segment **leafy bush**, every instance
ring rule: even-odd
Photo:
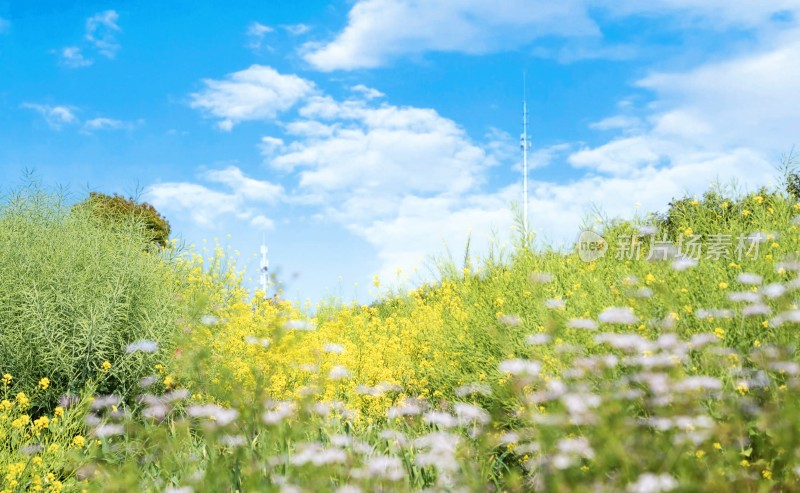
[[[93,216],[101,221],[104,225],[114,228],[120,227],[125,228],[125,224],[132,220],[142,225],[150,240],[161,247],[165,247],[169,244],[170,226],[166,219],[151,205],[145,202],[141,203],[135,201],[131,198],[127,199],[116,194],[112,196],[101,193],[91,192],[88,198],[74,207],[79,208],[86,208],[91,210]]]
[[[135,219],[119,223],[113,230],[99,225],[85,208],[68,209],[61,198],[32,186],[8,195],[0,207],[0,347],[0,372],[11,374],[21,389],[33,389],[43,376],[50,380],[47,397],[39,400],[52,406],[57,397],[67,392],[78,393],[89,379],[97,380],[100,392],[128,393],[172,345],[177,309],[172,271],[162,259],[145,251],[149,239],[146,225]],[[137,351],[127,354],[126,346],[139,340],[148,340],[160,344],[160,351],[154,354]]]

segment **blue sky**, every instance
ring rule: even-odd
[[[526,73],[531,138],[530,222],[540,242],[567,243],[576,237],[582,220],[598,207],[609,216],[630,217],[639,210],[663,210],[674,196],[702,193],[715,179],[750,189],[774,181],[781,156],[799,142],[800,1],[600,0],[438,0],[264,1],[86,2],[0,0],[0,168],[5,189],[19,184],[24,169],[32,169],[50,185],[66,185],[78,197],[90,190],[129,195],[138,191],[170,220],[175,234],[201,249],[218,240],[243,256],[240,262],[256,276],[260,238],[266,234],[272,266],[280,270],[289,298],[318,300],[329,295],[365,301],[376,293],[371,279],[378,273],[384,289],[403,279],[426,279],[431,255],[442,255],[447,247],[459,259],[469,234],[476,255],[486,251],[489,243],[507,244],[513,223],[510,203],[521,199],[521,74]]]

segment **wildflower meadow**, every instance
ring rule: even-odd
[[[95,220],[91,207],[67,207],[63,198],[32,185],[3,196],[0,216],[0,492],[370,492],[374,491],[509,492],[800,492],[800,358],[797,351],[800,326],[800,201],[785,184],[743,193],[717,185],[702,196],[674,199],[668,211],[594,223],[587,241],[567,250],[546,247],[521,230],[507,249],[494,248],[481,259],[439,260],[436,281],[386,293],[370,305],[333,300],[311,307],[247,291],[234,254],[221,246],[206,257],[177,243],[153,245],[136,216],[110,228]]]

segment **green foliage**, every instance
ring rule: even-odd
[[[39,400],[43,407],[51,406],[59,396],[68,392],[79,392],[88,381],[97,380],[99,392],[129,394],[140,378],[150,373],[154,364],[172,347],[177,308],[171,269],[162,259],[145,251],[149,240],[147,225],[136,220],[118,224],[113,230],[97,223],[92,210],[85,208],[67,208],[62,200],[33,186],[10,194],[0,206],[0,350],[0,372],[12,374],[20,388],[34,388],[43,376],[51,381],[46,397]],[[140,340],[149,340],[161,344],[161,351],[155,355],[138,352],[126,355],[126,345]],[[107,360],[111,368],[102,367]]]
[[[169,245],[170,226],[166,219],[151,205],[145,202],[138,202],[130,198],[126,199],[116,194],[112,196],[96,192],[90,192],[89,198],[75,206],[79,208],[87,208],[92,211],[92,215],[108,226],[115,228],[120,227],[125,228],[125,224],[131,221],[141,223],[152,242],[162,247]]]

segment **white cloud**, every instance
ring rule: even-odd
[[[102,117],[95,118],[85,121],[83,128],[85,131],[104,130],[108,130],[127,129],[132,127],[132,124],[119,120]]]
[[[274,29],[268,26],[256,22],[252,22],[248,26],[246,34],[248,38],[248,48],[254,51],[258,51],[262,49],[270,49],[269,46],[264,45],[263,42],[266,34],[274,32]]]
[[[480,54],[516,46],[544,36],[590,36],[599,34],[597,26],[587,15],[579,0],[567,0],[560,2],[532,2],[528,0],[508,0],[501,2],[486,0],[445,0],[421,2],[406,0],[359,0],[349,13],[347,26],[335,39],[324,45],[307,44],[305,59],[318,69],[326,71],[376,67],[403,55],[436,51]]]
[[[91,43],[102,55],[110,59],[114,59],[120,47],[116,40],[116,33],[122,31],[117,23],[119,17],[117,12],[113,10],[107,10],[88,18],[86,22],[86,28],[85,39]]]
[[[191,95],[191,107],[201,110],[209,116],[219,118],[218,127],[228,132],[239,122],[251,120],[269,120],[275,118],[279,112],[285,111],[292,107],[296,102],[314,92],[314,84],[295,75],[282,75],[270,67],[258,65],[253,65],[247,69],[230,74],[223,80],[204,79],[206,88],[202,91]]]
[[[397,58],[433,52],[455,52],[471,54],[481,54],[525,45],[536,39],[548,36],[570,38],[571,44],[552,49],[535,48],[534,53],[566,63],[596,58],[624,60],[636,57],[640,50],[635,45],[618,45],[605,43],[597,26],[589,14],[622,18],[634,16],[657,17],[663,22],[680,28],[688,26],[707,30],[748,29],[769,37],[775,30],[776,18],[790,19],[783,24],[795,24],[800,13],[800,3],[796,0],[778,0],[767,2],[732,2],[728,0],[657,0],[645,2],[637,0],[570,0],[559,2],[539,0],[434,0],[422,2],[414,0],[357,0],[349,12],[347,25],[335,38],[325,43],[309,43],[304,46],[304,58],[316,68],[325,71],[372,68],[384,65]]]
[[[383,104],[375,107],[364,100],[350,100],[339,102],[328,96],[313,96],[298,111],[304,119],[286,125],[286,132],[296,140],[284,145],[271,141],[265,156],[269,166],[286,171],[297,171],[301,190],[317,193],[347,193],[351,200],[345,200],[344,209],[357,206],[351,199],[368,197],[383,201],[395,201],[404,194],[461,193],[480,185],[484,168],[495,163],[495,159],[470,140],[466,132],[451,120],[442,117],[435,110]]]
[[[351,91],[359,94],[366,99],[370,100],[384,97],[385,94],[373,88],[368,87],[362,84],[358,84],[351,87]]]
[[[784,12],[800,13],[800,4],[795,0],[771,0],[767,2],[733,2],[726,0],[653,0],[646,2],[635,0],[596,0],[586,3],[596,7],[604,7],[609,12],[616,16],[644,15],[665,17],[672,16],[673,21],[685,25],[692,25],[722,29],[733,27],[738,28],[763,28],[769,25],[776,14]]]
[[[223,184],[227,186],[244,199],[256,202],[276,203],[283,194],[283,187],[269,182],[257,180],[245,176],[240,169],[234,166],[230,166],[220,170],[210,170],[203,174],[204,178],[209,181]]]
[[[223,169],[205,171],[200,177],[211,183],[223,184],[227,190],[221,191],[197,183],[181,182],[160,183],[149,186],[145,191],[146,198],[157,208],[181,217],[186,216],[193,222],[202,227],[211,228],[223,217],[232,217],[242,221],[246,221],[255,226],[270,229],[274,226],[273,222],[259,210],[256,204],[271,204],[277,201],[283,193],[282,187],[266,181],[257,180],[246,176],[236,166],[230,166]]]
[[[20,106],[27,109],[30,109],[37,112],[44,118],[46,123],[53,129],[60,130],[63,125],[77,123],[78,119],[75,115],[75,108],[71,106],[59,105],[47,105],[32,103],[24,103]]]
[[[306,24],[298,23],[299,24],[282,25],[281,27],[285,30],[290,34],[294,36],[298,36],[306,33],[311,30],[310,26]]]
[[[60,53],[60,63],[65,66],[72,68],[86,67],[93,64],[93,60],[85,58],[80,47],[70,46],[62,49]]]

